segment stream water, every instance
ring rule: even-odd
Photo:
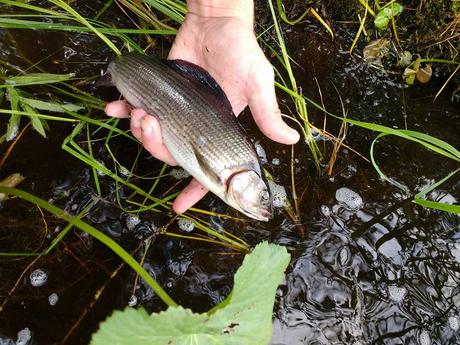
[[[201,216],[215,229],[224,228],[253,245],[264,240],[286,246],[293,257],[276,297],[272,345],[329,344],[460,344],[460,218],[456,215],[423,208],[411,201],[414,194],[458,168],[458,164],[407,141],[391,137],[381,139],[376,148],[376,159],[382,171],[406,187],[404,191],[382,180],[370,163],[351,150],[369,158],[369,148],[376,133],[349,125],[345,142],[350,148],[340,148],[332,175],[317,173],[305,143],[296,144],[294,168],[303,236],[294,222],[280,208],[269,224]],[[0,172],[0,179],[18,171],[27,178],[19,186],[77,215],[91,199],[97,202],[85,220],[114,238],[138,257],[145,255],[144,266],[178,303],[199,312],[205,311],[224,299],[231,289],[233,275],[244,257],[219,245],[158,235],[157,228],[171,222],[171,213],[142,213],[139,219],[118,208],[114,192],[117,188],[112,178],[101,176],[102,197],[97,196],[91,170],[59,147],[73,126],[52,123],[46,140],[29,128],[18,142]],[[100,322],[115,310],[130,305],[142,306],[150,311],[163,310],[163,304],[111,251],[81,232],[73,231],[49,254],[34,262],[34,257],[13,256],[0,259],[0,344],[13,344],[18,336],[27,338],[27,329],[31,332],[30,344],[86,344]],[[357,119],[391,127],[412,129],[438,137],[456,147],[460,145],[460,116],[458,102],[451,98],[452,84],[434,101],[434,97],[446,76],[435,76],[429,84],[406,87],[399,76],[373,68],[348,52],[356,26],[338,25],[334,41],[313,21],[286,28],[288,49],[294,62],[297,80],[305,95],[319,102],[321,96],[327,111]],[[88,35],[1,29],[0,34],[0,67],[13,75],[34,63],[48,72],[61,73],[76,72],[81,78],[95,75],[104,69],[110,52],[97,38]],[[15,199],[6,201],[0,210],[0,252],[31,252],[44,249],[61,231],[66,224],[23,201]],[[249,112],[239,117],[252,136],[264,149],[267,160],[264,166],[291,195],[290,148],[271,142],[257,131]],[[428,195],[429,199],[458,204],[460,187],[459,179],[452,179]],[[137,146],[128,140],[118,140],[114,145],[117,157],[131,161],[137,154]],[[141,152],[137,173],[157,175],[163,165]],[[208,195],[197,207],[240,217],[214,196]],[[109,167],[109,157],[102,141],[92,147],[96,156]],[[117,96],[114,90],[98,89],[91,84],[86,88],[109,101]],[[100,1],[78,8],[83,15],[92,16],[104,3]],[[309,115],[314,123],[322,128],[325,114],[311,108]],[[168,176],[159,187],[158,193],[167,191],[178,181]],[[327,130],[337,134],[341,124],[328,116]],[[293,105],[280,93],[281,110],[287,114]],[[328,156],[333,145],[319,137],[318,143]],[[175,220],[167,230],[185,235]],[[122,25],[127,23],[116,10],[111,19]],[[1,134],[6,130],[7,117],[0,118]],[[8,144],[0,144],[0,157],[5,154]],[[1,109],[10,106],[3,98]]]

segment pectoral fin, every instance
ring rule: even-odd
[[[194,154],[199,166],[207,177],[219,184],[223,183],[218,175],[212,168],[209,164],[208,160],[202,155],[199,148],[193,144],[192,143],[192,147]]]

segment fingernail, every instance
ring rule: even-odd
[[[152,134],[154,131],[154,126],[150,125],[146,125],[142,127],[143,134],[144,133],[148,135]]]
[[[289,131],[288,134],[290,138],[291,139],[296,142],[300,139],[300,134],[296,130],[289,127]]]

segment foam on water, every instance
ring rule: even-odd
[[[388,286],[388,292],[389,296],[393,301],[398,303],[402,302],[407,293],[407,289],[403,287],[400,287],[395,285],[392,285]]]
[[[15,345],[28,345],[32,337],[32,334],[29,328],[25,328],[21,330],[20,330],[17,335],[17,340]]]
[[[132,215],[128,215],[126,219],[126,226],[131,232],[140,222],[140,220],[138,216]]]
[[[337,190],[335,196],[337,201],[341,204],[352,210],[356,210],[360,209],[363,205],[363,200],[361,196],[352,190],[346,187],[342,187]]]
[[[420,345],[430,345],[432,344],[431,337],[428,331],[424,330],[420,333],[419,337],[419,341]]]
[[[10,338],[0,336],[0,345],[15,345],[15,342]]]
[[[261,145],[261,144],[257,142],[254,144],[256,151],[256,152],[261,162],[262,163],[266,163],[268,162],[267,157],[266,151],[264,149]]]
[[[285,206],[286,204],[287,198],[287,194],[285,188],[286,187],[281,186],[270,180],[268,182],[272,195],[273,200],[272,202],[273,206],[277,208],[281,208]]]
[[[58,293],[53,293],[48,296],[48,302],[50,306],[55,306],[57,303],[59,299],[58,295],[56,294]]]
[[[40,287],[46,284],[48,277],[47,273],[45,271],[41,269],[35,269],[37,270],[32,271],[29,277],[31,285],[35,287]]]
[[[171,169],[170,174],[170,175],[176,179],[182,179],[186,178],[190,176],[190,174],[182,168],[178,167],[179,168],[175,168]]]
[[[137,305],[138,301],[138,299],[136,295],[134,293],[132,296],[131,294],[130,300],[129,298],[128,305],[129,307],[133,307]]]
[[[325,217],[329,217],[331,214],[331,209],[326,205],[321,205],[320,208],[321,212]]]
[[[460,327],[459,318],[455,316],[450,316],[448,319],[448,323],[450,328],[454,331],[458,331]]]
[[[186,232],[190,232],[194,230],[195,225],[193,221],[189,219],[182,218],[177,221],[180,229]]]

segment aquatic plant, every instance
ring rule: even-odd
[[[198,314],[181,307],[169,307],[166,311],[149,315],[142,309],[137,309],[128,308],[123,311],[116,311],[105,321],[100,324],[100,329],[92,337],[91,345],[100,345],[112,342],[118,344],[188,344],[192,343],[201,344],[239,344],[244,343],[256,345],[267,345],[272,335],[272,312],[275,294],[278,285],[283,277],[283,273],[289,263],[290,257],[285,248],[264,242],[257,245],[253,251],[245,257],[243,263],[234,276],[234,287],[226,299],[207,313]]]
[[[377,39],[384,39],[395,42],[393,49],[395,55],[399,57],[398,65],[405,68],[400,73],[407,84],[412,85],[416,79],[421,83],[426,83],[430,79],[432,68],[429,63],[438,63],[446,66],[457,65],[438,93],[442,92],[448,82],[458,71],[458,51],[453,42],[458,38],[459,32],[457,23],[459,19],[458,10],[453,7],[448,11],[437,13],[437,6],[442,8],[444,1],[434,2],[430,1],[416,6],[417,11],[409,11],[405,18],[396,23],[396,17],[403,16],[404,6],[411,8],[410,4],[403,5],[393,0],[387,2],[382,5],[377,0],[370,6],[368,0],[358,0],[365,12],[362,17],[358,10],[357,15],[360,25],[349,51],[352,53],[360,37],[364,33],[367,40],[371,40],[372,35],[368,32],[371,28],[368,24],[366,32],[367,16],[368,12],[374,18],[373,25],[379,29],[375,35]],[[436,47],[441,51],[445,49],[450,51],[451,59],[445,58],[431,57],[427,48]],[[440,27],[432,27],[432,19],[429,26],[413,24],[425,17],[427,13],[442,24],[435,24]],[[415,40],[408,35],[408,26],[416,27]],[[417,13],[425,6],[434,6],[432,10],[426,10],[422,16]],[[422,44],[418,41],[424,36],[428,42]],[[397,31],[403,31],[406,37],[400,37]],[[389,69],[393,69],[398,66],[390,65]],[[391,20],[391,31],[387,28]],[[419,31],[427,31],[426,36]],[[428,51],[421,52],[420,49],[424,49]],[[403,27],[398,30],[398,25]]]

